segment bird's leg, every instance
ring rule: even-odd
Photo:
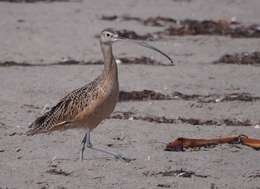
[[[116,159],[120,159],[126,161],[126,162],[130,162],[132,159],[127,158],[121,155],[122,154],[117,154],[113,152],[107,151],[106,150],[93,147],[93,146],[90,139],[90,131],[91,131],[88,127],[85,135],[82,141],[81,158],[82,161],[84,156],[85,147],[87,144],[87,147],[93,150],[99,151],[103,153],[105,153],[111,155]]]
[[[93,146],[90,140],[90,130],[91,132],[90,128],[87,128],[86,134],[85,135],[81,143],[82,144],[81,155],[81,160],[83,160],[83,157],[86,143],[87,143],[87,147],[89,148],[93,148],[91,147]]]
[[[85,148],[86,140],[86,133],[81,143],[82,144],[81,153],[81,160],[83,160],[83,156]]]
[[[86,139],[87,147],[90,148],[93,146],[90,139],[90,132],[91,132],[90,128],[87,128],[86,137],[87,135]]]

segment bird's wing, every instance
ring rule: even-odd
[[[71,123],[78,113],[80,113],[84,108],[88,106],[88,104],[98,95],[96,95],[98,87],[99,79],[101,78],[97,78],[97,79],[88,84],[81,88],[75,90],[68,94],[62,99],[46,113],[39,117],[29,126],[29,132],[28,130],[26,134],[28,135],[32,135],[40,133],[49,132],[53,130],[54,127],[56,131],[59,127],[63,127],[67,124]]]

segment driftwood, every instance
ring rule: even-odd
[[[240,135],[236,137],[229,137],[213,139],[198,139],[184,138],[182,137],[177,139],[173,141],[168,144],[167,145],[165,149],[167,151],[184,151],[188,148],[203,147],[215,146],[215,145],[228,143],[231,144],[242,144],[250,147],[256,150],[260,150],[260,140],[258,139],[249,138],[248,136],[244,135]]]

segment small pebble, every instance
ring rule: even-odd
[[[222,98],[219,98],[214,101],[217,103],[222,101]]]
[[[129,120],[134,120],[134,118],[133,117],[129,117],[128,121]]]

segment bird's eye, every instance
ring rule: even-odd
[[[105,36],[110,37],[110,34],[108,33],[105,34],[107,35]]]

